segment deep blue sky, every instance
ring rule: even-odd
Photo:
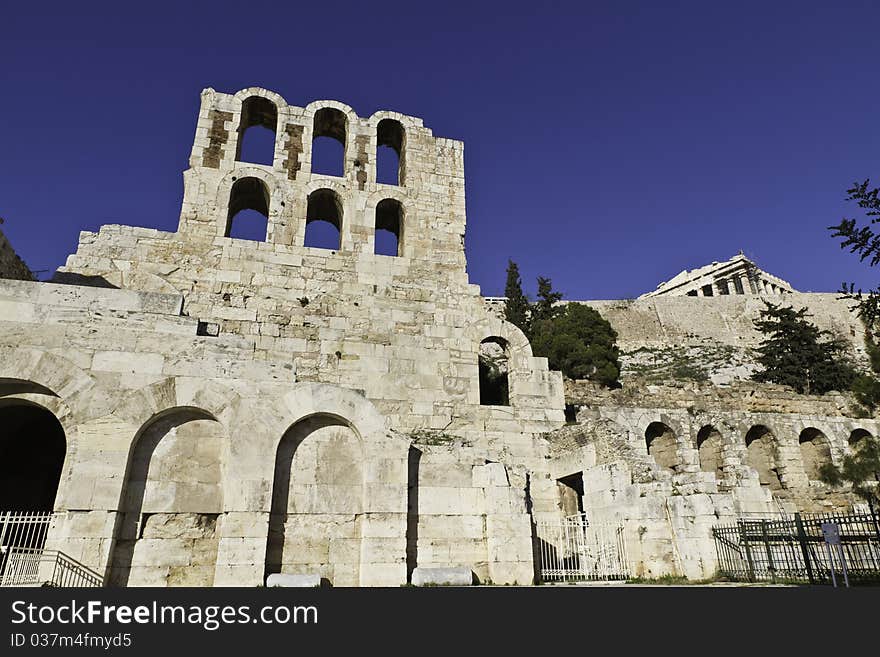
[[[111,222],[175,230],[201,89],[207,86],[230,93],[253,84],[275,90],[295,105],[326,97],[349,103],[361,116],[386,108],[421,117],[436,135],[464,140],[467,187],[469,274],[488,296],[502,293],[508,256],[519,262],[527,292],[538,275],[549,276],[567,298],[629,298],[646,291],[681,270],[727,258],[741,249],[764,268],[805,291],[835,291],[844,279],[871,288],[877,274],[832,241],[826,227],[858,212],[843,201],[850,182],[869,177],[880,185],[880,27],[880,7],[875,3],[667,2],[578,2],[566,3],[262,2],[216,2],[6,3],[0,16],[0,215],[7,220],[2,228],[32,269],[54,270],[75,247],[78,233]]]

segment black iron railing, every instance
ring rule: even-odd
[[[839,578],[845,566],[849,580],[856,582],[880,582],[880,529],[877,518],[871,514],[840,514],[836,513],[796,514],[790,517],[742,519],[733,524],[713,527],[713,532],[718,558],[718,571],[721,576],[738,581],[800,581],[814,583],[832,582],[832,569]],[[822,529],[822,523],[835,523],[839,529],[840,547],[826,544]]]

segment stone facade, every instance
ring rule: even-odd
[[[838,396],[806,399],[731,388],[597,390],[569,382],[534,355],[522,331],[499,318],[465,273],[463,143],[435,136],[418,119],[386,111],[362,119],[341,102],[319,101],[296,108],[272,92],[252,87],[232,95],[204,90],[177,232],[112,225],[81,234],[78,248],[51,282],[0,281],[0,414],[7,432],[0,441],[0,470],[19,485],[0,487],[0,508],[56,511],[47,544],[81,561],[116,585],[257,586],[276,573],[326,580],[337,586],[401,585],[416,569],[470,569],[481,582],[530,583],[535,578],[534,526],[572,512],[571,495],[563,483],[576,474],[583,479],[582,503],[592,522],[623,523],[637,574],[712,574],[711,524],[744,512],[844,504],[808,476],[822,458],[838,459],[848,448],[846,431],[877,431],[872,421],[855,422]],[[241,162],[243,135],[252,127],[273,129],[276,136],[272,164]],[[323,135],[343,144],[342,177],[312,173],[312,143]],[[247,210],[265,215],[265,240],[230,238],[232,224]],[[308,226],[321,220],[338,228],[338,248],[306,247]],[[397,151],[398,185],[377,183],[376,162],[380,145]],[[377,255],[375,237],[380,229],[396,233],[397,255]],[[485,359],[491,359],[497,385],[490,395],[483,385]],[[752,436],[747,447],[744,436],[758,424],[773,433]],[[60,448],[55,463],[47,441],[52,431]],[[56,466],[59,486],[40,484]],[[656,340],[674,342],[667,322]],[[809,446],[791,442],[807,428]],[[44,414],[39,441],[33,414]],[[579,409],[566,425],[566,403]],[[659,299],[636,303],[659,304],[690,299]]]
[[[0,289],[3,324],[2,375],[7,399],[46,407],[61,420],[68,448],[54,509],[60,513],[49,542],[123,585],[257,585],[269,572],[316,573],[338,585],[401,585],[414,567],[469,567],[483,580],[525,583],[534,578],[527,502],[550,513],[556,508],[555,484],[547,479],[527,483],[527,472],[544,458],[539,435],[564,423],[562,377],[534,356],[521,331],[491,315],[465,271],[463,145],[434,135],[418,119],[385,111],[363,119],[342,103],[326,101],[295,108],[271,92],[252,88],[231,96],[208,89],[203,96],[177,233],[119,226],[81,234],[79,248],[51,283],[6,283]],[[255,98],[271,102],[277,116],[276,158],[271,166],[237,161],[244,110]],[[481,342],[489,338],[504,347],[510,403],[496,406],[480,404],[478,361]],[[257,206],[253,197],[237,198],[236,181],[265,194],[268,219],[265,242],[228,238],[233,206]],[[400,185],[377,184],[374,153],[384,120],[395,122],[404,135]],[[312,200],[329,198],[338,214],[340,248],[329,250],[303,246]],[[311,143],[328,120],[345,146],[344,177],[311,174]],[[400,205],[398,257],[373,254],[378,206],[388,198]]]

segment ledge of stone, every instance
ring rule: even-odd
[[[438,586],[442,585],[453,586],[470,586],[473,582],[473,575],[471,569],[464,567],[432,567],[430,568],[418,567],[413,570],[412,577],[412,585],[419,586],[433,585]]]
[[[268,575],[266,582],[266,587],[315,588],[321,586],[321,577],[317,574],[276,574]]]

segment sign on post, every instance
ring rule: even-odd
[[[848,587],[848,576],[846,566],[846,562],[841,542],[839,527],[835,522],[822,522],[821,527],[828,554],[833,586],[837,586],[833,555],[831,546],[836,546],[842,567],[846,586]]]
[[[831,522],[825,522],[820,524],[824,540],[828,545],[840,545],[840,536],[838,524]]]

